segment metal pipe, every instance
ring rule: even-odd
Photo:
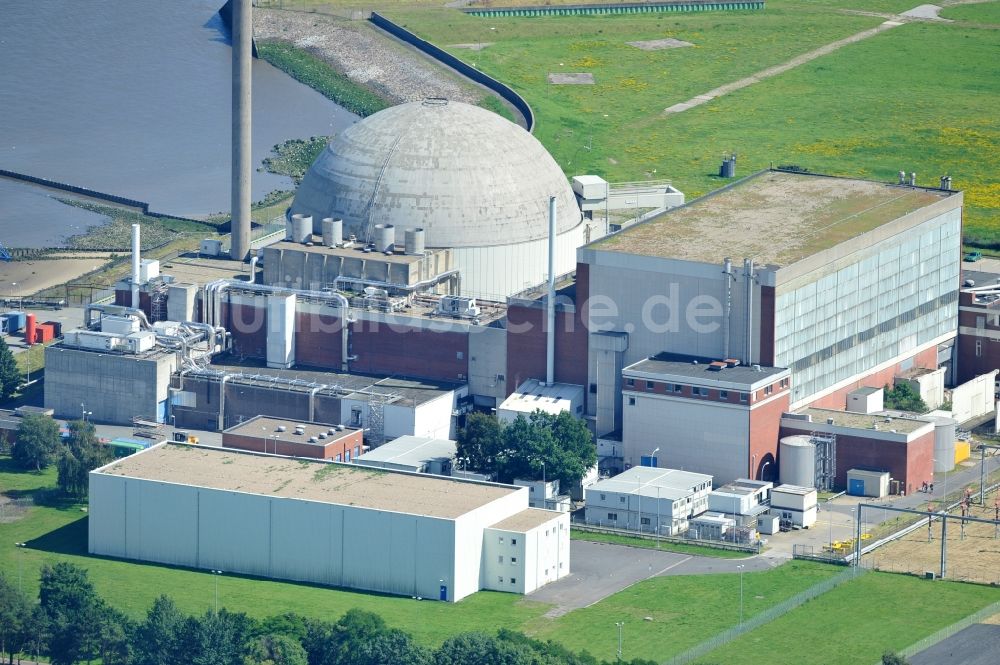
[[[250,283],[255,283],[255,271],[259,260],[259,256],[254,256],[251,258],[249,275],[250,277]]]
[[[392,283],[380,280],[347,277],[341,276],[336,277],[334,281],[334,288],[338,288],[342,284],[350,283],[389,289],[395,289],[408,292],[412,292],[441,283],[446,279],[454,278],[458,278],[460,274],[459,270],[455,269],[441,273],[431,278],[407,285]]]
[[[125,316],[129,315],[136,316],[140,321],[141,326],[145,329],[151,329],[151,325],[144,313],[141,309],[130,307],[115,305],[90,304],[85,307],[84,318],[84,327],[90,329],[92,322],[91,312],[96,311],[113,315]]]
[[[557,200],[555,196],[549,198],[548,278],[547,305],[547,335],[546,358],[546,385],[551,387],[554,383],[555,324],[555,253]]]
[[[315,422],[315,397],[318,392],[329,387],[325,385],[318,385],[311,390],[309,394],[309,409],[308,418],[309,422]]]
[[[140,257],[141,250],[140,235],[140,224],[132,224],[132,234],[131,238],[132,250],[131,300],[130,303],[131,307],[135,308],[139,308]]]
[[[753,362],[752,358],[753,346],[752,342],[753,324],[753,298],[754,276],[754,268],[753,259],[744,259],[744,272],[746,279],[746,329],[745,352],[745,362],[748,366]]]
[[[251,138],[252,40],[251,0],[232,0],[232,148],[231,259],[243,262],[249,252],[252,165],[251,160]]]
[[[218,427],[219,431],[225,431],[225,422],[224,418],[225,410],[225,385],[231,376],[227,375],[222,375],[220,382],[219,411],[218,422]]]
[[[732,305],[732,281],[733,277],[732,268],[732,259],[727,256],[724,260],[724,273],[726,282],[725,287],[725,300],[723,326],[723,340],[724,344],[723,359],[730,359],[730,321]]]

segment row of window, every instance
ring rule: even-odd
[[[335,462],[350,462],[352,458],[352,452],[349,448],[343,455],[338,453],[335,458]],[[357,458],[360,454],[360,446],[355,446],[353,452],[354,457]]]
[[[511,543],[510,541],[511,546],[516,546],[517,544],[517,539],[515,538],[511,538]],[[504,538],[503,536],[499,536],[498,543],[503,544],[504,542]]]
[[[517,563],[517,558],[515,557],[510,557],[510,561],[511,565],[516,565]],[[503,565],[504,561],[504,556],[499,554],[498,559],[498,563]]]

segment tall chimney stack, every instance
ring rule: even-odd
[[[251,0],[232,0],[232,152],[231,255],[232,260],[244,261],[249,253],[250,235],[251,180],[252,176],[251,155],[251,95],[252,27]]]
[[[549,200],[549,228],[548,251],[548,273],[547,306],[547,335],[546,358],[546,386],[554,386],[555,321],[555,254],[556,232],[557,200],[553,195]]]

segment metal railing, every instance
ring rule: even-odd
[[[761,551],[757,544],[747,544],[721,540],[713,540],[690,538],[679,536],[657,535],[657,534],[591,524],[577,518],[571,518],[571,527],[578,532],[585,532],[600,533],[625,537],[646,541],[674,544],[694,545],[714,549],[744,552],[748,554],[757,554]]]
[[[699,644],[663,662],[663,665],[685,665],[699,658],[745,634],[777,619],[807,602],[865,573],[864,569],[851,568],[823,581],[760,613],[752,616],[740,624],[719,633]]]

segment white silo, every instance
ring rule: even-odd
[[[343,240],[342,227],[343,229],[343,220],[328,217],[322,219],[322,229],[323,245],[327,247],[336,247],[342,244]]]
[[[407,228],[405,232],[405,254],[410,255],[423,255],[425,251],[425,237],[423,228],[417,227],[415,228]]]
[[[781,438],[779,444],[779,455],[778,459],[780,483],[806,487],[815,487],[816,463],[816,455],[815,446],[808,435],[794,435]]]
[[[292,237],[288,239],[297,243],[305,243],[311,241],[313,220],[312,215],[294,214],[291,217],[291,225]],[[287,225],[286,227],[286,237],[287,235]]]
[[[951,418],[941,416],[932,418],[935,424],[934,439],[934,460],[933,469],[935,473],[951,471],[955,465],[955,444],[957,436],[957,421]]]
[[[395,226],[390,224],[376,224],[374,227],[374,237],[373,239],[375,251],[382,252],[390,252],[394,250],[395,236]]]

